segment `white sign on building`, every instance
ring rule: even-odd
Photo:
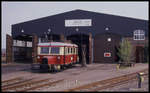
[[[65,20],[65,27],[72,27],[85,26],[92,26],[92,19],[71,19],[69,20]]]

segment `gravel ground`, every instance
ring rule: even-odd
[[[144,64],[140,63],[134,65],[136,66],[134,67],[123,69],[118,69],[116,68],[116,64],[102,64],[92,63],[94,64],[86,65],[88,66],[83,68],[78,64],[77,64],[73,67],[65,70],[61,72],[55,73],[39,73],[38,71],[33,73],[30,69],[30,64],[15,65],[11,67],[12,66],[6,66],[2,67],[2,80],[5,80],[20,76],[29,77],[35,77],[40,79],[47,78],[52,78],[55,80],[65,79],[66,80],[55,85],[46,87],[36,91],[62,91],[67,89],[72,88],[86,84],[93,82],[107,79],[122,75],[132,73],[143,69],[148,68],[148,64]],[[126,90],[128,91],[129,89],[125,88],[121,89],[122,88],[116,88],[121,90]],[[148,84],[145,83],[145,86],[148,86]],[[133,85],[136,89],[136,85],[137,84]],[[133,87],[129,87],[131,88]],[[111,91],[110,89],[109,91]],[[115,91],[115,88],[114,89]],[[131,90],[133,89],[130,89]]]
[[[2,72],[1,70],[2,75],[7,74],[9,74],[15,72],[24,71],[30,69],[30,64],[8,64],[10,65],[5,65],[3,66],[2,64]]]
[[[140,91],[146,92],[144,91],[149,91],[149,78],[145,78],[143,82],[141,84],[141,88],[138,88],[138,82],[135,80],[122,85],[111,88],[103,90],[100,91],[128,91],[133,92],[138,91],[142,92]]]

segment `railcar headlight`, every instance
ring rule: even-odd
[[[37,56],[38,59],[40,59],[40,56]]]
[[[71,57],[71,60],[73,60],[73,57]]]
[[[77,62],[79,62],[79,56],[77,56]]]
[[[57,59],[60,59],[60,56],[58,56]]]

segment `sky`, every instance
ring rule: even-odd
[[[12,35],[11,34],[11,25],[31,20],[40,18],[65,12],[70,11],[77,9],[79,9],[97,12],[101,13],[110,14],[128,17],[146,20],[149,20],[148,14],[150,13],[148,11],[149,7],[148,2],[145,1],[141,2],[119,2],[97,2],[99,1],[93,2],[72,2],[57,2],[52,1],[50,2],[32,2],[34,1],[26,2],[18,2],[12,1],[14,2],[6,1],[8,2],[4,1],[1,4],[1,10],[2,8],[1,17],[1,28],[1,42],[2,48],[6,48],[6,34]]]

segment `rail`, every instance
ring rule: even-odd
[[[7,87],[2,87],[2,91],[6,91],[13,90],[14,91],[15,89],[15,91],[19,90],[23,88],[24,89],[33,85],[35,85],[42,82],[46,82],[50,80],[51,79],[53,78],[49,78],[47,79],[39,80],[33,81],[29,81],[21,83]]]
[[[143,72],[147,73],[145,72],[149,70],[147,69],[146,69],[133,73],[129,74],[116,77],[109,79],[104,80],[95,82],[89,84],[83,85],[78,87],[65,90],[63,90],[67,92],[74,91],[97,91],[111,87],[113,87],[113,86],[118,84],[122,84],[129,81],[130,80],[136,79],[136,77],[137,73],[142,72]],[[147,75],[148,75],[148,74],[144,74]]]

